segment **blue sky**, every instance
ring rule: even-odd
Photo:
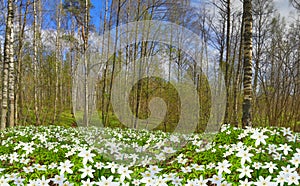
[[[92,21],[92,23],[97,27],[95,28],[99,29],[100,13],[102,12],[102,15],[104,11],[105,1],[106,0],[91,0],[92,3],[94,7],[91,11]],[[275,8],[277,8],[281,15],[286,17],[287,20],[291,19],[291,17],[295,11],[290,5],[288,0],[274,0],[275,6]],[[199,3],[204,0],[192,0],[192,3],[195,5]],[[110,3],[111,0],[109,0]]]
[[[100,15],[101,11],[103,15],[104,9],[103,11],[105,4],[105,0],[91,0],[92,3],[94,7],[91,11],[92,21],[93,24],[95,25],[97,29],[99,29]]]

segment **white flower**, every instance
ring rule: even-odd
[[[114,174],[115,173],[117,168],[119,167],[116,163],[112,162],[108,162],[106,166],[104,167],[107,169],[111,169],[111,172]]]
[[[62,175],[55,175],[55,177],[50,180],[52,180],[54,184],[62,185],[65,180],[64,175],[65,174],[60,174]]]
[[[226,153],[223,154],[224,159],[225,158],[233,154],[233,151],[232,150],[228,150],[224,152]]]
[[[254,171],[250,169],[250,166],[245,166],[247,167],[242,166],[242,168],[236,170],[242,173],[239,175],[239,177],[240,179],[246,176],[249,178],[251,178],[251,172],[252,172]]]
[[[10,179],[8,179],[3,176],[0,178],[0,185],[3,186],[11,186],[8,184],[9,180]]]
[[[288,185],[295,184],[295,185],[299,185],[299,181],[298,181],[300,178],[297,172],[292,172],[294,173],[289,174],[288,179]]]
[[[275,153],[271,156],[275,159],[273,160],[281,160],[282,156],[282,154],[280,154],[276,152],[277,153]]]
[[[204,170],[204,165],[192,164],[192,168],[196,170],[196,171],[200,171]]]
[[[78,156],[83,158],[83,164],[85,164],[89,161],[93,163],[94,161],[93,162],[93,157],[96,156],[95,154],[91,153],[91,151],[90,150],[82,149],[80,153],[79,152]]]
[[[176,152],[176,150],[175,150],[171,147],[166,147],[163,149],[163,153],[164,151],[165,153],[170,154]]]
[[[259,169],[263,166],[262,165],[260,162],[254,162],[253,165],[254,169],[258,170]]]
[[[6,175],[7,178],[10,182],[10,180],[14,180],[18,178],[18,173],[14,173]]]
[[[269,153],[270,154],[278,152],[277,151],[276,148],[277,150],[277,146],[274,144],[269,144],[267,149]]]
[[[240,180],[240,182],[239,180],[240,186],[251,186],[252,184],[252,182],[249,182],[247,177],[244,181]]]
[[[138,186],[140,185],[140,180],[134,179],[132,182],[133,185]]]
[[[178,136],[172,135],[170,137],[170,141],[176,143],[178,142],[179,144],[180,141]]]
[[[82,182],[81,180],[82,186],[93,186],[94,184],[94,182],[90,182],[90,181],[89,177],[87,181],[82,180]]]
[[[66,159],[67,158],[75,154],[75,150],[73,148],[72,150],[67,152],[65,155]],[[54,149],[57,150],[59,149]]]
[[[292,151],[291,146],[285,143],[286,144],[280,144],[280,148],[279,146],[278,150],[282,150],[285,156],[286,155],[287,155],[289,151]]]
[[[300,163],[300,156],[293,156],[291,160],[289,161],[297,168],[298,168]]]
[[[183,173],[187,173],[192,172],[192,168],[188,166],[186,167],[181,167],[181,170]]]
[[[181,183],[182,179],[178,177],[175,177],[171,180],[173,185],[177,186],[181,186],[182,184]]]
[[[65,181],[67,182],[64,182],[62,186],[73,186],[74,184],[68,182],[70,181]]]
[[[26,180],[20,177],[18,177],[14,179],[14,184],[18,186],[22,185],[23,186],[23,184],[24,186],[23,181]]]
[[[160,153],[155,155],[157,160],[161,161],[164,160],[165,160],[165,156],[164,153]],[[136,161],[136,160],[135,159],[135,161]]]
[[[275,179],[278,184],[280,184],[280,186],[283,186],[286,181],[287,183],[288,177],[285,173],[283,173],[282,171],[278,173],[280,174],[278,175],[277,176]]]
[[[95,177],[93,176],[93,172],[94,172],[96,171],[92,169],[92,166],[88,166],[84,165],[84,168],[78,170],[81,172],[83,172],[81,176],[81,178],[86,178],[84,177],[89,176],[91,178]]]
[[[266,162],[266,165],[262,167],[264,168],[267,168],[271,174],[274,172],[274,169],[279,169],[275,166],[277,165],[272,162]]]
[[[53,169],[57,167],[57,164],[53,162],[48,166],[49,169]]]
[[[240,140],[245,137],[246,137],[246,134],[242,133],[240,135],[239,133],[238,139]]]
[[[268,178],[262,178],[264,177],[260,176],[258,181],[253,183],[258,186],[277,186],[277,183],[275,182],[271,182],[271,176],[266,177]]]
[[[281,132],[282,131],[283,132],[283,136],[290,135],[291,133],[291,132],[290,128],[282,128]]]
[[[115,177],[111,176],[108,178],[103,177],[105,176],[101,176],[101,180],[100,181],[95,183],[96,185],[103,186],[117,186],[120,185],[116,182],[113,182],[113,178]]]
[[[31,153],[36,149],[34,148],[33,148],[31,144],[27,144],[27,143],[23,145],[25,146],[21,149],[27,152],[25,154],[27,155]]]
[[[48,183],[52,180],[48,179],[45,179],[45,177],[43,174],[42,179],[38,179],[37,181],[39,186],[45,186],[50,184]]]
[[[298,148],[296,148],[296,152],[297,151],[294,155],[295,156],[300,156],[300,149]]]
[[[213,175],[213,176],[210,180],[213,184],[220,185],[221,183],[224,179],[222,176],[222,174],[217,175],[219,176],[215,175]]]
[[[140,183],[145,183],[146,186],[154,186],[155,184],[155,179],[150,177],[145,177],[140,180],[142,182]]]
[[[155,165],[150,165],[148,169],[148,170],[154,174],[155,174],[159,173],[162,169]]]
[[[297,137],[298,139],[297,135],[291,134],[287,136],[286,137],[288,141],[288,142],[292,142],[296,143],[297,141]]]
[[[104,167],[104,163],[100,162],[96,162],[95,167],[95,168],[100,170],[101,169]]]
[[[145,178],[146,177],[150,177],[151,178],[155,177],[155,174],[152,172],[146,171],[143,173],[140,174]]]
[[[167,182],[166,184],[167,180],[161,176],[159,176],[159,177],[155,179],[155,185],[162,186],[168,186]]]
[[[183,158],[176,158],[178,159],[178,163],[183,164],[185,164],[188,160],[189,159]]]
[[[73,172],[71,169],[71,167],[75,164],[72,164],[70,160],[66,160],[63,164],[63,162],[60,162],[60,166],[57,168],[60,170],[60,174],[64,174],[64,172],[66,172],[70,174],[74,173]]]
[[[130,154],[129,157],[130,158],[134,161],[132,162],[136,162],[138,159],[139,158],[137,154]]]
[[[249,153],[249,150],[245,150],[241,149],[236,155],[236,156],[241,158],[241,165],[244,165],[246,161],[251,163],[252,162],[251,157],[254,156],[253,154]]]
[[[208,181],[210,180],[206,179],[203,179],[203,177],[201,174],[200,179],[196,179],[195,182],[197,186],[206,186]]]
[[[34,163],[34,168],[38,170],[43,171],[47,170],[46,166],[45,165],[35,164]]]
[[[218,162],[218,166],[215,168],[218,170],[218,174],[222,174],[222,172],[225,172],[229,174],[232,172],[228,169],[231,165],[227,160],[225,160],[221,163],[222,162]]]
[[[30,159],[26,159],[23,157],[22,157],[19,162],[23,164],[29,164],[27,163],[31,160]]]
[[[296,169],[297,168],[291,168],[290,165],[287,165],[287,167],[281,167],[283,173],[284,173],[288,176],[293,173]]]
[[[18,162],[19,161],[18,157],[19,157],[18,153],[14,152],[12,155],[11,153],[9,157],[10,163],[13,163],[14,161]]]
[[[30,173],[34,172],[34,170],[32,166],[28,167],[23,167],[24,172],[26,173]]]
[[[125,167],[121,166],[118,168],[118,172],[117,170],[118,174],[120,174],[121,175],[120,180],[123,182],[125,179],[125,177],[129,179],[131,179],[131,178],[130,174],[134,172],[130,170],[128,170],[128,167]]]
[[[228,181],[225,181],[221,183],[220,186],[232,186],[232,184],[227,182]]]
[[[263,134],[263,132],[260,132],[257,130],[249,137],[256,140],[255,145],[255,146],[259,146],[262,142],[262,144],[266,144],[265,138],[266,140],[268,137],[268,136]]]
[[[216,165],[214,163],[210,162],[207,166],[206,164],[206,168],[209,169],[213,169]]]

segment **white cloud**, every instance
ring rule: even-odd
[[[287,21],[291,20],[295,15],[296,12],[294,8],[290,4],[288,0],[274,0],[275,7],[281,15],[281,16],[285,17]]]
[[[289,3],[289,0],[273,0],[275,8],[279,11],[277,12],[280,13],[281,17],[285,17],[287,23],[294,21],[294,20],[297,15],[296,9]],[[213,2],[218,3],[218,0],[192,0],[192,1],[191,5],[194,7],[199,8],[203,7],[204,4],[210,4],[210,2]],[[231,0],[232,4],[232,9],[235,10],[242,10],[242,2],[239,0]],[[207,6],[207,8],[209,8],[213,9],[213,6]]]

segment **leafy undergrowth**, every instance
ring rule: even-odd
[[[131,129],[126,130],[105,128],[66,128],[57,126],[37,127],[32,126],[9,129],[0,132],[0,185],[101,185],[124,185],[128,186],[135,185],[157,186],[162,185],[248,185],[299,185],[299,172],[300,154],[299,135],[291,132],[289,128],[255,128],[239,129],[224,125],[218,134],[211,136],[196,134],[187,135],[148,131],[144,130],[139,131]]]

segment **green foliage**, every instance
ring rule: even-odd
[[[84,21],[84,17],[86,12],[85,13],[86,7],[85,9],[86,1],[86,0],[65,0],[63,4],[63,8],[73,16],[74,16],[79,23],[81,26]],[[89,10],[93,7],[90,0],[87,0],[88,1],[88,5],[87,9]]]

